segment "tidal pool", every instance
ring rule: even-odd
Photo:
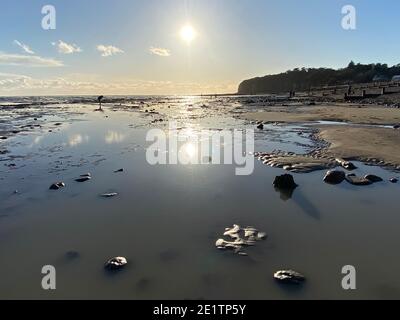
[[[218,99],[198,100],[188,107],[189,102],[171,99],[167,102],[154,101],[140,111],[131,106],[105,105],[105,113],[93,112],[93,105],[70,106],[62,105],[63,114],[52,113],[40,116],[41,128],[20,133],[0,142],[7,153],[0,155],[0,299],[7,299],[250,299],[372,299],[400,297],[400,279],[394,276],[400,268],[397,246],[400,240],[398,208],[400,185],[387,182],[396,173],[358,163],[357,174],[375,173],[385,180],[369,186],[357,187],[344,182],[336,187],[322,182],[325,171],[293,175],[298,186],[291,196],[275,190],[272,184],[275,176],[285,172],[281,169],[271,168],[254,159],[254,173],[247,176],[235,176],[235,165],[150,165],[146,160],[146,133],[153,127],[167,129],[169,121],[176,121],[195,135],[200,129],[226,129],[255,127],[249,123],[234,119],[229,111],[235,111],[238,103],[230,102],[230,110],[217,109],[224,103]],[[255,151],[286,150],[301,153],[313,147],[306,127],[300,125],[284,126],[267,125],[263,131],[255,131]],[[218,251],[214,243],[226,229],[234,224],[252,226],[267,233],[267,239],[245,249],[249,256],[240,256],[228,251]],[[282,269],[294,269],[305,275],[307,280],[302,286],[281,286],[274,281],[273,273]],[[357,271],[357,290],[346,291],[341,288],[342,267],[346,265],[354,265]],[[43,265],[56,266],[57,290],[44,291],[41,286]],[[106,272],[103,267],[108,258],[124,255],[129,265],[115,273]],[[86,172],[91,172],[92,180],[81,183],[73,181]],[[65,181],[66,187],[56,191],[48,189],[56,181]],[[102,198],[99,194],[117,192],[114,198]],[[144,112],[155,107],[156,113]],[[114,172],[122,167],[124,172]],[[154,123],[160,117],[164,121]]]

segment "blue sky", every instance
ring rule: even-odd
[[[246,78],[285,71],[297,67],[343,67],[351,60],[364,63],[381,62],[391,65],[400,63],[398,56],[400,45],[398,33],[400,25],[398,17],[400,2],[396,0],[303,0],[113,0],[49,0],[45,1],[1,0],[0,7],[0,95],[37,94],[183,94],[211,92],[235,92],[239,82]],[[357,10],[357,30],[347,31],[341,28],[342,6],[352,4]],[[48,3],[56,7],[56,30],[43,30],[41,26],[41,8]],[[181,28],[186,25],[192,26],[196,33],[196,38],[188,45],[179,35]],[[106,57],[97,49],[99,45],[115,51]],[[160,48],[163,55],[151,53],[150,48]],[[16,44],[15,40],[29,47],[28,52]]]

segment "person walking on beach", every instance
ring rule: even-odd
[[[97,99],[99,103],[99,109],[96,110],[100,111],[104,111],[102,109],[101,100],[105,97],[101,95],[101,97],[100,95]]]

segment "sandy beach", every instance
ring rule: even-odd
[[[400,130],[393,128],[400,123],[400,109],[396,108],[386,108],[381,106],[351,105],[346,104],[322,105],[318,105],[313,106],[279,107],[281,111],[261,111],[245,113],[241,115],[242,118],[254,121],[288,123],[302,123],[307,122],[314,125],[319,131],[318,137],[330,144],[324,149],[324,154],[328,156],[340,157],[368,162],[378,163],[388,165],[395,168],[400,166],[400,151],[398,147],[400,144]],[[317,125],[322,121],[327,122],[323,125]],[[342,122],[335,126],[334,122]]]

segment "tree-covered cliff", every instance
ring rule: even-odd
[[[356,64],[351,61],[346,68],[339,69],[321,68],[298,68],[280,74],[270,75],[255,78],[243,81],[239,86],[238,93],[243,94],[283,93],[293,90],[298,91],[306,91],[313,87],[319,87],[327,85],[338,85],[352,83],[362,83],[377,80],[381,81],[385,79],[389,80],[396,75],[400,75],[400,64],[390,67],[386,64]]]

